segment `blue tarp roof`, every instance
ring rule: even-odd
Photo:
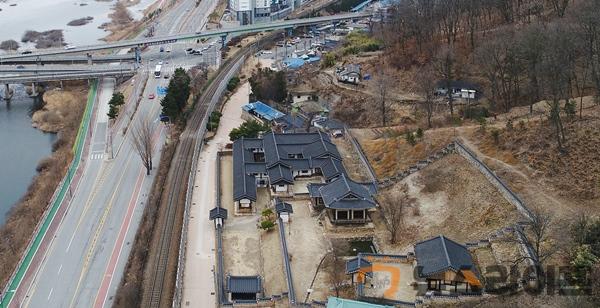
[[[306,62],[302,59],[298,58],[287,58],[283,60],[283,61],[286,66],[286,67],[294,69],[298,68],[304,65],[305,63]]]
[[[308,59],[304,60],[300,58],[287,58],[283,60],[283,62],[288,68],[295,69],[299,68],[305,64],[306,63],[311,63],[319,61],[321,58],[317,56],[312,56],[314,57],[309,57]]]
[[[256,114],[260,117],[268,121],[274,120],[284,116],[285,114],[259,101],[255,101],[257,102],[252,103],[242,106],[243,110],[250,111],[254,112]]]

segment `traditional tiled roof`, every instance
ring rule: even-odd
[[[283,213],[281,212],[293,213],[293,209],[291,204],[284,202],[278,199],[275,205],[276,213]]]
[[[471,255],[466,247],[441,235],[415,244],[415,256],[417,261],[417,265],[421,268],[420,274],[425,277],[448,271],[458,272],[461,270],[473,270],[475,269]]]
[[[226,291],[230,293],[253,294],[262,292],[262,282],[260,276],[227,276],[227,287]]]
[[[256,202],[256,190],[255,175],[267,173],[270,184],[284,183],[293,184],[293,171],[305,170],[320,168],[325,178],[330,180],[345,172],[341,159],[341,155],[327,134],[321,132],[282,134],[270,132],[261,139],[255,138],[241,138],[233,142],[234,201],[246,198]],[[255,151],[264,152],[264,161],[255,161]]]
[[[348,178],[343,172],[336,180],[326,184],[309,184],[308,186],[309,194],[313,197],[320,197],[322,198],[326,208],[337,209],[367,209],[374,208],[376,204],[372,196],[375,193],[371,191],[370,184],[357,183]]]
[[[212,220],[219,218],[223,219],[227,219],[227,210],[224,208],[220,207],[216,207],[212,209],[211,209],[209,213],[209,219]]]

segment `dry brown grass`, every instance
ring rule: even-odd
[[[406,142],[403,130],[381,131],[385,134],[392,136],[385,137],[358,135],[359,141],[376,173],[378,178],[383,178],[391,176],[406,169],[421,160],[425,159],[431,154],[441,149],[453,140],[455,132],[451,129],[444,129],[425,131],[423,139],[413,146]]]
[[[72,148],[79,126],[85,105],[86,97],[78,86],[73,92],[79,104],[73,104],[70,111],[63,119],[63,125],[59,132],[58,138],[53,147],[53,152],[50,157],[43,159],[37,166],[38,173],[31,182],[26,193],[8,214],[6,222],[0,229],[0,283],[4,285],[13,271],[29,241],[37,224],[42,217],[55,190],[66,172],[73,157]]]
[[[383,194],[388,190],[394,191],[398,189],[396,185],[409,184],[409,196],[417,200],[412,211],[407,211],[404,215],[404,227],[396,245],[390,245],[388,236],[383,230],[377,214],[372,216],[376,219],[378,234],[385,235],[382,241],[385,252],[407,252],[404,250],[418,241],[441,234],[460,242],[474,241],[486,238],[491,232],[514,223],[521,218],[516,209],[504,199],[502,195],[492,186],[482,174],[459,155],[453,154],[446,157],[415,174],[411,175],[403,181],[382,191]]]

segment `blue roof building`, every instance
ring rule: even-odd
[[[263,120],[270,121],[283,117],[285,114],[259,101],[255,101],[257,102],[247,104],[241,107],[244,111]]]

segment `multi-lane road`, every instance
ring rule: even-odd
[[[89,52],[100,50],[109,49],[127,48],[139,46],[155,45],[187,41],[194,41],[198,39],[220,37],[224,35],[232,35],[236,34],[258,32],[312,25],[324,24],[339,21],[358,19],[372,16],[372,12],[362,12],[358,13],[351,13],[309,18],[278,21],[227,28],[191,32],[180,34],[174,33],[181,33],[188,28],[183,26],[179,29],[168,28],[172,30],[166,35],[162,33],[154,37],[120,41],[102,44],[82,46],[67,50],[58,49],[54,50],[47,50],[43,52],[25,55],[4,55],[0,56],[0,60],[4,60],[27,57],[44,56],[74,53]],[[180,21],[188,21],[187,14],[183,14],[175,18],[175,22]],[[200,23],[206,18],[200,18],[196,20],[189,18],[193,21]],[[203,5],[200,5],[193,10],[198,10]],[[165,29],[164,23],[159,29]]]
[[[157,61],[170,62],[164,65],[163,73],[171,73],[176,66],[190,67],[197,64],[204,58],[184,55],[185,46],[180,46],[179,51],[159,52],[157,47],[150,48],[144,56],[156,60],[145,62],[141,72],[129,86],[144,90],[143,97],[131,121],[126,117],[110,127],[107,117],[108,103],[116,87],[114,79],[103,79],[99,87],[92,132],[89,138],[89,155],[84,158],[85,166],[78,186],[73,188],[74,195],[62,220],[54,235],[41,263],[32,265],[29,269],[33,278],[30,282],[20,284],[9,306],[16,307],[107,307],[112,305],[113,298],[122,276],[154,175],[146,176],[140,159],[130,141],[132,131],[145,118],[153,124],[154,156],[154,168],[158,167],[161,148],[165,141],[165,126],[158,121],[160,110],[159,97],[148,100],[149,94],[156,94],[157,87],[167,87],[168,79],[156,78],[146,73]],[[211,1],[203,1],[205,7],[195,7],[193,0],[187,0],[179,3],[160,18],[158,32],[162,35],[176,33],[182,29],[194,30],[202,26],[201,22],[212,10]],[[111,151],[108,145],[109,141],[113,146]],[[136,104],[134,99],[127,104]],[[129,129],[123,134],[127,125]],[[132,107],[125,105],[126,110]],[[141,79],[149,77],[146,81]]]

